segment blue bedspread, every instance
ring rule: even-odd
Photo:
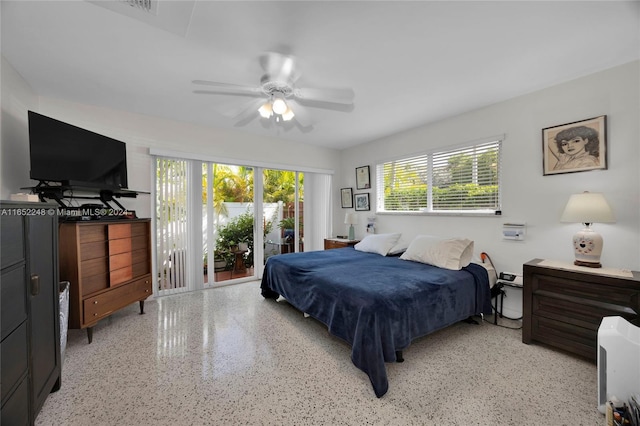
[[[471,264],[459,272],[392,257],[360,252],[350,248],[280,255],[269,258],[266,264],[261,285],[263,297],[276,298],[280,294],[292,305],[327,325],[330,333],[348,342],[352,348],[351,361],[369,376],[376,395],[382,397],[388,391],[388,381],[384,362],[396,362],[396,352],[408,347],[411,341],[474,315],[491,313],[490,288],[486,271],[482,266]]]

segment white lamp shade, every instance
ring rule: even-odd
[[[272,107],[270,102],[267,102],[260,107],[258,111],[263,118],[268,118],[272,116]]]
[[[567,204],[561,217],[561,222],[584,223],[611,223],[615,222],[615,218],[613,212],[603,195],[600,193],[582,192],[584,193],[571,195]]]
[[[289,106],[286,110],[282,115],[283,122],[284,121],[288,121],[292,119],[295,115]]]
[[[345,218],[345,224],[353,225],[358,223],[358,216],[354,213],[346,213]]]

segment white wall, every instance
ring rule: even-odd
[[[372,214],[375,210],[375,164],[382,160],[435,148],[439,148],[506,133],[503,145],[503,216],[480,217],[377,215],[377,232],[401,232],[411,235],[422,233],[447,236],[464,236],[475,240],[476,251],[488,251],[499,270],[521,272],[523,263],[537,257],[573,262],[572,236],[582,225],[559,223],[560,216],[570,195],[581,191],[603,192],[611,205],[617,218],[616,224],[595,224],[594,228],[603,235],[605,245],[602,260],[603,266],[640,270],[640,142],[639,120],[640,114],[640,62],[634,62],[543,90],[345,150],[342,156],[340,185],[333,189],[338,198],[339,187],[353,187],[355,193],[370,192]],[[608,136],[608,170],[543,176],[541,130],[547,127],[581,120],[607,114]],[[501,240],[501,227],[503,223],[517,220],[527,221],[527,239],[521,242]],[[367,191],[355,190],[355,166],[371,165],[373,188]],[[344,232],[344,210],[338,204],[334,211],[334,234]],[[366,212],[361,212],[356,237],[365,236]]]
[[[237,164],[243,164],[243,159],[282,165],[290,165],[292,170],[304,167],[316,169],[333,170],[339,162],[339,151],[332,149],[327,149],[274,138],[266,138],[235,131],[228,131],[88,105],[70,102],[63,100],[40,97],[25,88],[26,83],[3,57],[2,100],[3,122],[7,121],[12,125],[6,132],[3,124],[2,137],[2,185],[0,199],[7,199],[21,187],[33,186],[36,182],[29,179],[29,159],[27,110],[31,109],[37,112],[122,141],[127,144],[128,185],[130,189],[151,192],[153,162],[149,152],[150,147],[237,160]],[[128,209],[133,209],[142,217],[150,216],[152,201],[150,195],[141,195],[136,199],[120,199],[121,203]],[[9,100],[5,103],[5,93]]]
[[[29,192],[24,190],[20,191],[20,187],[32,186],[29,179],[29,141],[27,117],[27,110],[38,108],[38,99],[36,94],[26,82],[2,56],[0,67],[1,73],[1,86],[0,155],[0,199],[8,199],[10,193],[23,192]]]

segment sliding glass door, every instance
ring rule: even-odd
[[[331,227],[331,176],[327,174],[228,164],[196,160],[156,157],[155,213],[156,225],[156,262],[158,277],[157,294],[162,295],[261,278],[266,258],[278,254],[322,249],[323,238],[328,237]]]
[[[207,162],[202,164],[203,198],[203,253],[205,277],[205,284],[214,285],[242,278],[255,277],[254,259],[255,255],[255,234],[254,169],[250,167]]]
[[[264,221],[266,230],[264,238],[264,262],[268,257],[279,254],[304,251],[304,198],[303,194],[304,180],[304,173],[286,170],[264,169],[263,174],[263,201]]]

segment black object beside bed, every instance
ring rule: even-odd
[[[488,275],[485,268],[472,263],[459,271],[446,269],[393,257],[358,251],[350,247],[341,249],[287,254],[270,257],[266,263],[261,285],[262,296],[275,299],[281,295],[293,306],[327,325],[329,332],[350,344],[352,348],[351,361],[369,376],[377,398],[383,396],[388,391],[388,380],[384,363],[397,361],[396,352],[406,349],[413,340],[475,315],[492,313]]]

